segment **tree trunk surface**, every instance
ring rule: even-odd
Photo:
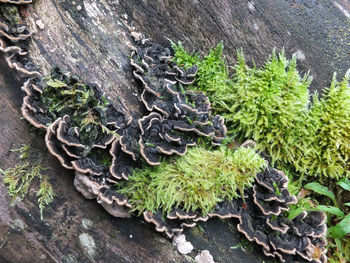
[[[146,112],[139,99],[141,86],[133,77],[129,59],[131,43],[130,30],[131,25],[158,43],[169,46],[168,40],[182,41],[185,47],[204,54],[220,41],[224,41],[226,59],[232,64],[235,60],[236,50],[242,48],[249,62],[253,59],[258,66],[262,65],[275,47],[278,51],[284,48],[287,55],[297,52],[300,72],[309,72],[315,78],[310,89],[320,91],[330,83],[332,75],[336,70],[341,77],[350,66],[350,2],[346,0],[329,1],[303,0],[256,0],[251,2],[244,0],[99,0],[38,0],[26,7],[28,12],[27,22],[35,32],[30,41],[30,57],[45,76],[56,65],[79,76],[87,82],[95,82],[115,102],[122,101],[126,109],[141,113]],[[73,186],[74,172],[64,169],[54,157],[46,154],[43,165],[50,168],[47,173],[56,195],[53,202],[44,212],[45,219],[41,220],[34,189],[39,185],[33,186],[24,200],[13,205],[4,185],[0,180],[0,262],[127,262],[193,262],[193,258],[202,250],[208,249],[216,262],[242,262],[249,263],[267,261],[262,255],[260,249],[250,253],[235,247],[242,239],[235,226],[237,222],[233,219],[225,223],[215,218],[194,228],[185,230],[186,237],[194,246],[194,251],[188,256],[180,255],[169,239],[155,231],[153,226],[137,218],[121,219],[110,216],[96,201],[86,200]],[[18,154],[9,151],[29,142],[38,150],[45,150],[44,136],[33,129],[26,120],[21,119],[21,108],[23,93],[20,89],[23,80],[7,67],[5,60],[0,58],[0,124],[2,128],[0,139],[0,167],[4,169],[15,166],[19,161]],[[41,20],[45,26],[44,30],[37,29],[36,20]]]

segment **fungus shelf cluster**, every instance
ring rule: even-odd
[[[262,246],[265,255],[278,258],[282,262],[298,262],[304,260],[308,262],[327,262],[325,245],[326,246],[325,234],[327,229],[326,224],[326,216],[324,212],[317,211],[307,212],[305,211],[292,220],[288,219],[285,212],[289,210],[289,205],[297,203],[297,198],[289,194],[287,189],[288,179],[284,173],[275,169],[270,168],[257,175],[255,184],[248,194],[250,198],[246,199],[247,203],[247,208],[239,217],[238,230],[244,234],[248,240],[253,241]]]
[[[125,109],[110,102],[99,90],[95,85],[82,82],[79,78],[57,68],[52,71],[51,75],[43,79],[35,78],[29,78],[21,88],[26,94],[23,100],[22,109],[23,116],[33,125],[38,128],[46,131],[45,141],[50,153],[58,159],[63,167],[76,171],[75,186],[86,198],[96,198],[110,213],[115,214],[120,212],[122,206],[131,207],[125,196],[117,193],[114,189],[119,180],[127,179],[134,168],[141,167],[145,162],[151,165],[159,165],[163,156],[175,154],[184,155],[187,151],[188,146],[194,146],[200,137],[208,138],[215,145],[220,143],[225,136],[226,128],[221,116],[210,116],[210,104],[207,97],[200,93],[186,91],[185,86],[194,80],[196,72],[195,68],[191,71],[182,69],[170,62],[170,50],[143,38],[139,41],[136,36],[135,46],[131,56],[131,63],[136,69],[134,73],[135,77],[141,80],[145,89],[141,97],[147,109],[152,111],[145,116],[138,119],[127,115]],[[136,56],[140,57],[143,64],[139,65],[134,60]],[[152,97],[155,92],[145,95],[148,90],[157,90],[157,95]],[[172,72],[169,78],[161,77],[168,74],[164,72]],[[146,68],[141,71],[142,66]]]
[[[146,163],[154,166],[160,164],[164,156],[186,154],[188,147],[196,145],[201,137],[215,145],[220,145],[227,131],[222,117],[210,115],[210,102],[204,94],[188,90],[188,86],[194,82],[198,68],[194,66],[188,69],[181,68],[172,61],[170,50],[135,32],[131,33],[135,44],[131,51],[130,64],[134,69],[133,74],[142,84],[143,90],[140,98],[148,111],[146,115],[138,119],[136,115],[128,116],[124,108],[109,101],[95,85],[85,83],[75,76],[56,68],[49,77],[42,78],[40,73],[27,56],[28,39],[33,33],[23,21],[20,14],[24,4],[30,4],[32,0],[0,0],[0,51],[4,53],[9,67],[17,70],[22,77],[29,77],[21,88],[26,94],[23,100],[22,114],[33,126],[44,131],[46,145],[51,154],[59,160],[62,166],[75,171],[74,187],[87,199],[95,199],[112,215],[118,217],[129,217],[132,205],[126,196],[117,192],[115,186],[121,180],[127,180],[135,168],[141,168]],[[238,228],[249,240],[261,245],[265,255],[278,258],[282,262],[306,261],[311,262],[326,262],[324,235],[326,231],[325,214],[321,212],[304,212],[290,221],[286,215],[290,204],[296,203],[296,197],[290,195],[287,189],[288,179],[282,172],[268,167],[265,171],[258,174],[253,187],[244,192],[244,198],[236,198],[231,201],[220,201],[208,214],[201,211],[187,212],[179,207],[173,208],[165,217],[161,210],[154,213],[145,210],[142,214],[145,220],[155,225],[157,231],[164,232],[169,237],[182,232],[184,227],[194,227],[198,221],[205,221],[213,217],[219,217],[223,219],[235,218],[239,220]]]
[[[0,51],[5,53],[5,59],[9,67],[18,71],[22,77],[40,77],[41,75],[33,63],[29,59],[27,56],[28,52],[28,39],[34,32],[30,31],[20,15],[20,10],[24,10],[26,8],[22,4],[28,4],[32,2],[31,0],[0,0]]]
[[[319,263],[327,262],[325,245],[326,247],[326,242],[325,235],[327,230],[325,213],[320,211],[304,212],[293,219],[289,221],[287,212],[289,209],[289,205],[297,203],[297,198],[289,194],[287,189],[288,179],[284,173],[278,170],[268,167],[262,172],[258,173],[253,187],[246,191],[244,199],[240,198],[233,199],[231,202],[226,201],[218,203],[210,213],[202,215],[201,211],[187,212],[178,208],[174,208],[165,218],[161,210],[154,213],[148,211],[142,212],[146,221],[154,224],[158,232],[163,232],[170,238],[182,232],[184,227],[194,227],[198,221],[206,221],[214,216],[223,219],[235,218],[239,220],[238,230],[244,234],[249,241],[253,241],[262,247],[265,255],[277,258],[280,262],[306,262]]]
[[[139,151],[143,158],[151,165],[159,165],[161,156],[174,154],[183,155],[187,152],[187,147],[196,145],[199,136],[211,138],[213,144],[220,144],[225,135],[226,129],[223,118],[216,116],[212,117],[210,114],[210,103],[208,99],[204,94],[187,91],[186,86],[194,82],[197,71],[197,67],[195,66],[187,70],[178,67],[175,63],[171,62],[171,57],[170,50],[146,38],[140,33],[132,32],[135,42],[131,55],[130,63],[135,69],[133,72],[134,76],[142,82],[144,90],[141,95],[141,99],[150,114],[144,117],[138,121],[140,136],[138,142],[140,147]],[[122,143],[122,149],[127,149],[126,153],[131,151],[134,161],[137,157],[138,153],[132,145],[138,145],[128,138],[128,142],[124,144],[124,134],[120,140]]]

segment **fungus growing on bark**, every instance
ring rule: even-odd
[[[325,214],[319,211],[309,212],[305,211],[290,221],[284,214],[283,211],[289,210],[289,205],[297,202],[296,197],[290,195],[287,189],[288,179],[282,172],[268,167],[264,172],[258,174],[256,178],[256,183],[249,195],[253,197],[246,199],[246,203],[247,209],[243,212],[239,218],[238,230],[244,234],[248,240],[254,241],[263,247],[263,251],[265,255],[279,258],[280,262],[293,262],[304,259],[311,262],[324,262],[325,244],[320,245],[326,232]],[[317,244],[322,252],[320,258],[316,259],[312,257],[310,251],[314,251]]]
[[[177,122],[174,128],[183,131],[192,131],[201,136],[206,136],[213,137],[214,141],[220,142],[224,136],[226,129],[221,118],[217,116],[213,117],[210,116],[210,104],[208,99],[205,95],[186,90],[185,86],[193,82],[197,72],[198,68],[194,66],[186,70],[178,67],[175,63],[169,61],[171,58],[169,49],[147,39],[141,34],[137,34],[134,36],[136,44],[131,54],[131,65],[135,68],[134,72],[134,76],[142,82],[144,89],[141,98],[146,107],[149,111],[159,111],[167,120]]]
[[[173,244],[176,246],[179,253],[185,255],[190,253],[193,249],[193,245],[189,242],[187,241],[185,235],[183,234],[179,234],[181,235],[175,235],[173,238]]]
[[[126,128],[122,130],[121,135],[120,139],[119,137],[119,142],[121,146],[122,151],[130,155],[135,162],[140,156],[140,150],[139,146],[138,141],[140,134],[139,126],[138,126],[137,122],[133,121],[126,127]]]
[[[122,129],[130,123],[130,119],[125,115],[124,110],[116,107],[108,101],[96,86],[83,83],[77,77],[56,68],[50,76],[40,81],[36,79],[31,79],[25,82],[22,88],[26,93],[22,107],[23,116],[35,126],[46,130],[45,141],[50,153],[57,157],[63,167],[75,170],[77,174],[74,183],[77,189],[87,198],[96,198],[111,215],[124,217],[128,216],[127,210],[119,206],[131,206],[125,197],[110,188],[117,183],[116,166],[111,166],[112,158],[106,148],[120,135]],[[124,168],[121,174],[125,178],[131,171]]]
[[[117,131],[121,129],[128,122],[128,118],[123,111],[117,108],[109,102],[96,86],[86,84],[74,76],[55,67],[50,76],[41,81],[35,79],[31,79],[25,82],[22,88],[27,94],[23,99],[22,112],[24,117],[36,127],[46,129],[56,120],[61,118],[55,131],[55,139],[61,143],[62,152],[74,160],[83,157],[87,157],[92,149],[97,148],[106,148],[114,140],[117,135]],[[75,166],[79,171],[88,169],[82,165],[82,160],[75,162]],[[91,171],[96,171],[95,167],[91,167]],[[86,165],[88,159],[84,159]],[[69,166],[65,160],[66,167]]]
[[[178,155],[184,155],[187,151],[187,147],[195,145],[197,140],[198,136],[186,136],[186,133],[173,134],[174,126],[171,125],[171,121],[162,118],[160,114],[156,113],[152,113],[139,120],[139,125],[141,132],[139,142],[141,155],[145,158],[148,163],[152,165],[159,165],[162,154],[171,155],[175,153]]]
[[[84,157],[74,161],[72,161],[72,165],[76,172],[83,173],[88,173],[95,176],[99,176],[103,174],[106,169],[106,167],[105,166],[100,164],[96,164],[93,160],[88,157]]]
[[[116,217],[130,217],[128,210],[130,207],[130,205],[125,197],[121,195],[110,189],[110,186],[102,180],[95,177],[91,175],[84,174],[77,172],[75,174],[74,185],[77,190],[87,199],[92,199],[96,198],[98,203],[99,203],[105,208],[107,212]]]
[[[4,3],[17,4],[27,4],[32,3],[32,0],[0,0],[0,3]]]
[[[95,199],[111,214],[118,217],[128,217],[130,212],[139,211],[147,222],[153,223],[158,231],[163,232],[169,237],[182,232],[184,227],[192,227],[199,221],[205,221],[212,217],[229,218],[238,218],[240,222],[238,228],[249,240],[253,240],[262,246],[266,255],[277,257],[282,261],[302,258],[312,261],[318,247],[323,251],[317,260],[324,262],[324,241],[322,237],[326,231],[324,214],[317,212],[305,213],[291,220],[286,219],[282,212],[289,210],[289,205],[296,202],[296,198],[287,191],[288,178],[282,173],[270,167],[259,173],[266,166],[266,162],[251,149],[241,147],[234,152],[223,148],[211,152],[201,148],[188,150],[187,147],[196,144],[200,136],[208,138],[214,144],[220,144],[226,133],[224,122],[220,116],[211,116],[209,99],[203,94],[186,90],[186,86],[194,81],[198,68],[194,66],[186,70],[178,67],[171,59],[170,50],[155,43],[140,34],[133,33],[136,43],[131,55],[130,63],[134,68],[134,76],[142,82],[144,90],[140,98],[151,113],[137,120],[127,116],[122,109],[117,108],[108,101],[96,86],[84,83],[69,73],[55,69],[49,77],[40,82],[34,79],[27,81],[22,88],[26,93],[22,108],[23,115],[36,127],[46,129],[46,143],[49,150],[61,163],[65,168],[74,169],[76,173],[74,185],[86,198]],[[160,165],[162,155],[183,155],[187,152],[186,157],[175,159],[170,165],[131,171],[136,167],[141,167],[141,156],[150,165]],[[113,159],[107,161],[93,151],[100,148],[108,153],[107,147],[111,147],[109,153]],[[6,32],[6,25],[0,24]]]
[[[118,180],[124,179],[128,180],[128,176],[132,174],[132,170],[136,167],[139,167],[138,163],[135,162],[130,155],[122,151],[122,147],[119,140],[115,140],[112,145],[110,152],[113,158],[112,160],[112,164],[110,167],[110,172],[113,177]]]
[[[41,75],[37,70],[37,69],[29,60],[26,56],[28,52],[27,53],[26,41],[34,32],[27,30],[27,25],[23,22],[17,5],[31,3],[31,1],[24,0],[20,1],[10,0],[1,0],[0,11],[0,51],[5,54],[5,59],[8,65],[12,69],[16,69],[21,75],[25,76],[36,77],[40,77]]]
[[[180,68],[177,66],[175,67],[178,73],[179,74],[175,75],[175,79],[179,82],[185,85],[189,85],[193,83],[195,79],[196,73],[197,75],[198,67],[195,65],[188,69]]]
[[[202,252],[195,257],[195,262],[198,263],[215,263],[213,257],[208,250],[203,250]]]
[[[62,118],[59,118],[47,128],[45,139],[46,145],[50,153],[58,159],[63,167],[69,169],[73,169],[73,167],[71,163],[72,159],[65,151],[62,147],[62,142],[59,141],[57,137],[57,131],[59,123],[62,121]]]
[[[220,116],[210,117],[210,104],[208,98],[201,93],[197,93],[189,91],[185,91],[184,85],[189,84],[195,77],[197,70],[196,66],[186,70],[177,67],[175,63],[171,63],[170,50],[145,38],[142,34],[134,32],[131,34],[134,37],[136,44],[131,53],[130,63],[134,68],[134,76],[142,82],[144,89],[141,95],[141,99],[147,108],[151,113],[138,120],[134,120],[127,124],[126,128],[122,130],[119,140],[120,147],[112,147],[111,153],[114,161],[117,160],[117,151],[121,150],[132,157],[133,161],[137,161],[141,155],[150,165],[159,165],[162,156],[175,154],[180,155],[184,155],[187,151],[187,147],[195,145],[199,137],[202,136],[210,138],[213,144],[220,144],[225,135],[226,129],[223,119]],[[123,172],[118,172],[121,167],[114,163],[111,172],[116,178],[127,177]]]
[[[40,97],[42,93],[42,89],[38,85],[37,80],[29,78],[31,79],[26,80],[21,88],[24,92],[25,90],[26,95],[23,99],[22,107],[21,108],[22,114],[31,124],[37,128],[42,129],[46,129],[49,124],[53,122],[52,118],[47,115],[44,110],[44,107],[40,101]]]
[[[160,232],[164,232],[169,238],[171,238],[176,234],[182,233],[185,226],[186,227],[193,227],[197,224],[196,223],[189,221],[188,222],[180,220],[164,220],[162,214],[162,212],[155,212],[145,211],[144,213],[143,211],[143,216],[146,222],[150,223],[154,223],[156,231]]]
[[[74,186],[78,192],[79,191],[86,199],[92,199],[97,198],[95,197],[98,196],[100,185],[96,182],[90,179],[86,174],[82,174],[77,172],[76,174],[75,172],[74,185]]]

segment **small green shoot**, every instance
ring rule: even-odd
[[[40,211],[41,220],[43,220],[43,212],[46,206],[48,206],[53,200],[54,194],[52,186],[49,182],[45,176],[41,181],[40,183],[40,187],[36,194],[38,198],[39,209]]]
[[[22,159],[26,159],[28,157],[28,153],[31,146],[31,144],[22,144],[20,148],[14,149],[9,150],[12,152],[19,152],[22,154],[18,157],[22,160]]]

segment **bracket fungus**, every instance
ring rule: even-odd
[[[253,241],[262,246],[264,254],[268,256],[276,257],[282,262],[293,262],[305,260],[309,262],[326,262],[326,253],[324,236],[327,228],[325,222],[326,216],[324,212],[317,211],[309,212],[304,212],[292,220],[289,220],[283,212],[289,210],[289,205],[297,202],[296,197],[290,195],[287,189],[288,179],[282,172],[275,169],[270,168],[258,174],[256,178],[256,183],[249,195],[253,197],[246,200],[247,204],[247,208],[239,218],[238,230],[246,236],[248,240]],[[316,248],[320,249],[321,253],[314,253]]]
[[[169,61],[171,54],[167,51],[163,54],[164,48],[156,44],[152,44],[152,49],[148,51],[140,47],[137,51],[145,57],[141,67],[154,68],[154,78],[146,81],[149,87],[148,92],[154,96],[155,91],[154,86],[163,82],[168,84],[156,92],[168,92],[168,97],[162,99],[160,106],[151,107],[152,111],[147,115],[138,119],[125,114],[125,110],[108,101],[95,85],[82,82],[78,77],[56,68],[52,71],[51,75],[42,79],[36,78],[30,78],[23,84],[22,89],[26,94],[23,100],[22,111],[24,117],[36,127],[46,131],[46,144],[51,154],[55,156],[65,168],[75,170],[76,174],[75,187],[86,197],[95,198],[112,214],[119,216],[118,205],[130,207],[130,205],[125,196],[116,193],[113,188],[122,178],[127,180],[133,169],[142,167],[142,158],[152,165],[158,165],[163,155],[170,155],[174,154],[183,155],[187,152],[187,147],[195,144],[200,136],[205,136],[212,140],[213,144],[220,143],[225,135],[226,129],[223,120],[220,116],[210,117],[210,104],[208,98],[202,94],[189,91],[181,92],[175,89],[184,89],[182,85],[190,79],[195,77],[197,69],[181,70],[174,65],[170,70],[166,65]],[[164,63],[162,67],[157,68],[152,65],[157,61]],[[103,155],[109,156],[107,163],[103,160]],[[100,148],[104,154],[94,154]],[[164,75],[169,75],[173,79],[164,79]],[[149,40],[142,39],[140,42],[146,44]],[[135,66],[135,62],[131,58],[131,64]],[[176,79],[179,74],[179,85]],[[153,101],[154,105],[157,105],[158,101]],[[147,108],[146,98],[144,102]],[[174,105],[169,107],[165,105]]]
[[[187,70],[179,68],[175,63],[171,62],[171,53],[169,49],[151,41],[138,33],[132,32],[135,41],[135,45],[131,53],[130,63],[135,69],[133,73],[135,77],[141,81],[144,89],[141,95],[141,100],[145,105],[150,114],[138,120],[138,128],[134,120],[124,131],[120,139],[121,148],[125,153],[130,154],[135,161],[141,156],[151,165],[159,165],[161,156],[174,154],[183,155],[187,152],[187,147],[195,145],[199,136],[210,137],[214,144],[219,144],[225,136],[226,128],[223,120],[220,116],[210,117],[210,104],[208,98],[201,93],[195,93],[190,91],[186,91],[184,86],[193,82],[198,69],[196,66]]]
[[[123,218],[131,216],[128,210],[131,206],[126,197],[115,192],[104,178],[85,174],[77,172],[75,173],[74,184],[75,188],[87,199],[97,199],[97,202],[101,204],[107,212],[116,217],[123,217]]]
[[[126,198],[110,189],[117,183],[116,177],[110,172],[112,158],[107,149],[115,140],[117,141],[123,128],[130,123],[130,117],[126,115],[124,109],[116,106],[107,100],[95,85],[83,83],[79,78],[59,69],[55,68],[49,77],[43,79],[31,78],[23,84],[22,89],[26,94],[23,100],[22,109],[22,114],[31,124],[40,129],[46,130],[45,143],[51,154],[55,156],[65,168],[75,170],[76,174],[74,182],[76,189],[89,199],[94,198],[112,215],[124,217],[129,216],[127,210],[130,206]]]
[[[75,76],[55,68],[49,77],[41,79],[39,72],[33,70],[25,60],[26,50],[21,46],[14,46],[10,43],[25,41],[31,34],[18,18],[18,9],[14,9],[13,21],[6,16],[0,5],[0,50],[6,54],[9,65],[32,77],[23,84],[22,89],[26,94],[23,100],[22,114],[33,126],[46,131],[45,141],[50,153],[56,157],[65,168],[75,170],[74,186],[86,199],[95,199],[112,215],[118,217],[129,217],[132,212],[138,209],[126,192],[130,190],[136,192],[138,186],[146,196],[157,183],[146,177],[145,183],[148,190],[144,191],[142,183],[120,190],[120,186],[133,180],[135,168],[143,168],[143,160],[153,167],[161,164],[164,156],[190,154],[188,147],[196,145],[201,136],[214,145],[220,144],[225,137],[226,129],[222,116],[211,116],[211,106],[208,98],[202,93],[188,90],[188,85],[194,83],[198,69],[197,65],[185,70],[172,62],[170,49],[153,42],[140,33],[132,32],[135,43],[131,53],[130,63],[134,70],[132,75],[142,83],[141,101],[148,111],[142,118],[135,118],[136,114],[127,115],[124,108],[109,101],[95,85],[85,83]],[[326,231],[325,216],[323,212],[305,212],[290,221],[286,216],[289,206],[297,202],[296,197],[290,195],[287,189],[288,179],[283,173],[270,167],[260,157],[241,162],[247,164],[243,173],[238,175],[240,182],[234,182],[237,170],[231,168],[233,158],[241,158],[240,154],[245,150],[249,154],[256,154],[253,149],[242,148],[241,152],[237,151],[237,156],[226,155],[221,151],[211,152],[219,158],[209,158],[213,163],[215,176],[208,178],[205,172],[198,173],[203,177],[200,181],[197,174],[186,177],[184,171],[180,176],[171,174],[171,169],[155,178],[161,182],[155,189],[157,193],[169,194],[171,202],[154,205],[153,209],[139,209],[146,221],[154,224],[157,231],[163,232],[169,237],[180,234],[184,227],[194,227],[198,221],[205,221],[212,217],[235,218],[239,220],[238,228],[248,239],[261,245],[265,254],[277,258],[283,262],[293,262],[297,260],[305,260],[311,262],[325,262],[325,241],[323,237]],[[0,0],[3,3],[18,4],[29,3],[29,0]],[[190,196],[194,189],[199,189],[205,196]],[[180,182],[183,189],[169,186],[171,182]],[[171,189],[182,194],[178,200]],[[223,172],[218,175],[217,170],[221,163]],[[17,59],[22,62],[23,67],[16,63]],[[197,164],[197,170],[206,165]],[[209,180],[214,180],[212,184],[204,184]],[[166,199],[156,198],[157,202]],[[321,249],[321,253],[314,252]],[[22,56],[21,60],[16,57]]]
[[[21,5],[33,2],[30,0],[1,0],[0,11],[0,51],[4,53],[5,59],[9,67],[18,71],[23,77],[40,77],[41,75],[38,71],[35,65],[31,62],[27,56],[28,52],[28,39],[34,32],[29,30],[27,24],[23,21],[18,8],[25,8]]]

